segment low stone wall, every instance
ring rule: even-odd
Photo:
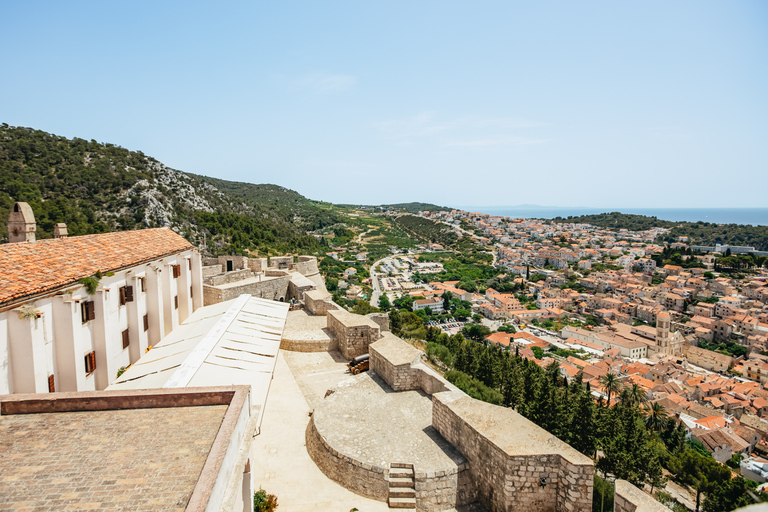
[[[300,273],[295,272],[290,275],[287,299],[295,299],[303,302],[305,293],[316,288],[315,283]]]
[[[319,273],[317,262],[317,258],[313,256],[298,256],[298,262],[290,265],[291,270],[295,270],[299,272],[305,276],[313,275]]]
[[[509,408],[491,405],[454,392],[433,394],[433,425],[444,438],[460,451],[469,462],[479,501],[491,511],[515,510],[538,511],[591,511],[594,467],[591,460]]]
[[[283,269],[288,270],[293,263],[293,256],[282,256],[280,257],[270,257],[269,262],[270,267],[278,269]]]
[[[249,258],[248,263],[248,268],[255,272],[260,272],[265,271],[268,267],[268,262],[267,258]]]
[[[468,465],[464,464],[456,470],[432,473],[419,473],[417,464],[415,468],[415,485],[417,510],[436,511],[450,509],[454,509],[459,506],[471,504],[476,501],[476,490],[471,472]]]
[[[282,337],[280,345],[280,349],[296,352],[326,352],[338,349],[336,338],[332,337],[325,339],[310,340],[300,339],[295,340],[286,337]]]
[[[246,269],[217,274],[216,276],[204,277],[204,284],[211,286],[220,286],[253,277],[253,272]]]
[[[369,346],[370,362],[370,369],[383,378],[394,391],[403,391],[421,389],[419,370],[413,366],[420,361],[421,351],[390,334]]]
[[[371,313],[365,316],[371,319],[379,325],[381,333],[389,332],[389,317],[387,313]]]
[[[332,301],[332,295],[326,291],[312,290],[304,294],[305,305],[312,314],[316,316],[325,316],[329,310],[336,310],[340,308]]]
[[[376,323],[365,317],[348,312],[344,310],[327,310],[328,327],[337,339],[338,347],[339,350],[345,358],[350,359],[366,353],[368,353],[370,344],[376,341],[380,338],[380,328]]]
[[[386,501],[388,497],[388,469],[368,464],[339,453],[330,446],[322,437],[317,430],[313,418],[309,422],[305,437],[307,451],[312,459],[326,476],[348,489],[367,497],[382,501]]]
[[[202,277],[205,278],[223,273],[222,265],[217,264],[202,266]]]
[[[625,480],[618,480],[615,482],[614,505],[614,512],[669,512],[669,509],[641,490]]]
[[[286,300],[288,290],[289,278],[287,275],[282,277],[269,279],[262,281],[245,282],[241,285],[223,288],[203,284],[204,304],[209,305],[234,299],[238,297],[242,294],[249,294],[259,298],[263,298],[276,301],[281,299]]]

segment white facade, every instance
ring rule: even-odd
[[[196,250],[191,249],[128,268],[102,278],[95,293],[90,296],[80,283],[37,296],[21,303],[17,302],[0,311],[0,394],[21,393],[47,393],[51,389],[58,391],[87,391],[104,389],[117,378],[118,369],[128,366],[139,359],[149,346],[157,343],[203,304],[201,258]],[[120,300],[126,292],[123,287],[132,287],[132,301]],[[92,319],[86,319],[88,308],[92,308]]]

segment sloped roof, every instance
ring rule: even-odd
[[[0,306],[15,299],[41,293],[74,283],[79,279],[93,275],[98,271],[105,272],[114,271],[133,266],[192,248],[189,242],[168,228],[156,228],[142,230],[117,232],[53,239],[46,239],[31,243],[12,243],[0,245],[0,281],[3,285],[0,289]]]

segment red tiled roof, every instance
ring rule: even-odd
[[[81,278],[90,276],[99,271],[103,273],[136,265],[192,248],[191,243],[167,228],[148,229],[79,236],[60,239],[46,239],[31,243],[12,243],[0,245],[0,305],[19,298],[40,293],[74,283]]]

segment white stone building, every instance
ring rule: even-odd
[[[118,370],[137,361],[150,345],[156,344],[203,304],[201,261],[200,255],[189,242],[167,228],[160,228],[0,244],[0,394],[103,390],[116,379]],[[89,294],[81,280],[90,277],[95,289]]]

